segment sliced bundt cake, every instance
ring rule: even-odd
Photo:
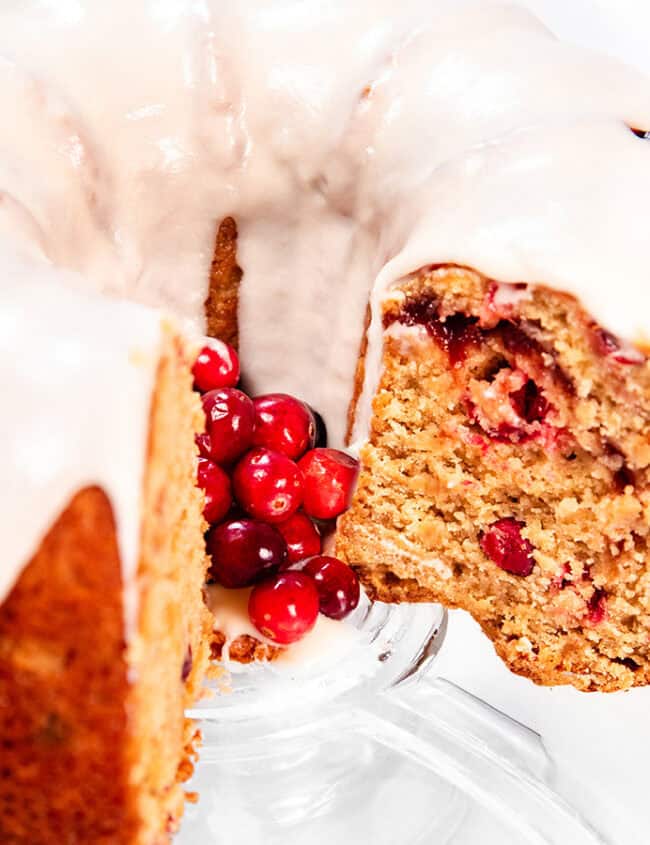
[[[545,684],[570,683],[580,688],[608,690],[649,682],[650,573],[648,569],[650,516],[650,362],[640,350],[616,338],[594,320],[573,297],[538,285],[500,284],[466,268],[441,265],[416,274],[383,302],[383,367],[367,444],[361,450],[363,470],[351,509],[339,520],[338,553],[357,567],[369,592],[385,601],[438,601],[470,611],[493,640],[498,652],[514,670]]]
[[[202,592],[206,569],[203,539],[202,497],[195,485],[195,433],[203,424],[200,402],[192,390],[191,364],[194,351],[155,311],[71,292],[50,279],[46,288],[25,282],[4,292],[0,363],[3,388],[15,387],[15,407],[6,408],[0,427],[8,452],[5,458],[5,483],[31,495],[32,514],[5,512],[0,592],[0,840],[7,845],[58,845],[62,843],[150,845],[165,842],[178,823],[183,808],[183,783],[191,773],[197,742],[196,730],[183,713],[199,694],[208,659],[210,623]]]

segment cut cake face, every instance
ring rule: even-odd
[[[579,688],[608,690],[648,683],[650,584],[648,569],[650,426],[650,363],[640,351],[616,339],[594,321],[572,297],[537,286],[499,284],[465,268],[441,267],[419,273],[384,303],[383,374],[374,400],[370,439],[362,449],[362,473],[351,509],[338,521],[337,552],[357,569],[370,594],[385,601],[437,601],[472,612],[512,670],[545,684],[569,683]]]

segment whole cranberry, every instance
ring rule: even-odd
[[[286,645],[297,641],[314,627],[319,611],[319,599],[317,589],[312,578],[301,572],[287,571],[263,580],[254,587],[249,598],[248,612],[251,622],[265,637],[279,644]]]
[[[304,403],[290,395],[281,393],[274,393],[258,397],[253,400],[256,414],[253,441],[254,445],[265,447],[282,453],[295,460],[314,445],[316,433],[315,420],[310,408]]]
[[[307,562],[302,571],[313,578],[319,595],[319,608],[321,613],[328,617],[339,620],[346,616],[357,607],[360,596],[360,587],[358,577],[352,569],[342,561],[334,557],[322,555],[318,555],[313,557]]]
[[[256,520],[240,519],[225,522],[210,531],[206,542],[208,553],[211,558],[210,575],[225,587],[234,588],[249,586],[262,575],[271,571],[282,563],[286,556],[286,545],[280,533],[272,526]]]
[[[359,462],[342,451],[329,448],[316,448],[306,453],[298,464],[303,476],[303,504],[305,512],[311,517],[324,520],[334,518],[346,510],[350,503],[359,470]]]
[[[233,474],[233,485],[236,498],[245,511],[258,519],[270,522],[279,522],[285,520],[297,510],[302,500],[302,477],[297,465],[282,453],[259,447],[251,450],[238,462]]]
[[[227,344],[217,339],[209,339],[199,353],[192,369],[195,388],[203,392],[219,388],[235,386],[239,379],[240,371],[239,359],[235,350]]]
[[[222,388],[206,392],[201,399],[206,417],[206,435],[198,446],[209,453],[208,457],[220,464],[230,464],[239,458],[251,445],[253,436],[255,412],[252,400],[241,391],[234,388]]]
[[[302,513],[295,513],[288,519],[277,524],[277,528],[284,538],[287,545],[287,564],[291,564],[319,554],[321,550],[321,537],[317,528],[310,518]]]
[[[232,504],[232,495],[230,478],[224,470],[213,462],[201,456],[198,460],[197,473],[198,484],[205,492],[204,518],[211,524],[218,522],[223,519],[228,512]]]
[[[533,570],[535,561],[533,556],[534,548],[532,544],[522,536],[521,530],[525,524],[509,517],[501,519],[490,525],[480,538],[480,545],[485,554],[500,568],[512,574],[520,576],[529,576]]]

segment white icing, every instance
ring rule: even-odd
[[[396,321],[389,326],[384,332],[384,338],[390,338],[398,342],[398,345],[402,354],[408,354],[413,349],[416,344],[430,342],[430,336],[425,326],[419,324],[413,325],[408,325]]]
[[[360,634],[352,625],[333,620],[319,614],[313,628],[297,642],[288,647],[284,646],[274,662],[277,667],[289,667],[293,668],[305,666],[313,668],[315,663],[325,659],[329,661],[339,657],[359,642]],[[216,584],[206,586],[206,597],[208,606],[214,616],[214,630],[224,635],[225,639],[222,660],[227,663],[230,659],[229,647],[240,636],[249,635],[262,642],[274,646],[278,645],[262,635],[250,620],[248,613],[248,602],[252,588],[228,589]]]
[[[223,655],[224,660],[229,660],[229,649],[231,644],[241,636],[250,636],[269,645],[275,645],[272,641],[263,636],[251,622],[248,613],[248,603],[252,588],[229,589],[217,584],[211,584],[205,587],[206,602],[214,618],[214,630],[223,634],[225,641]]]
[[[319,614],[312,630],[280,654],[276,661],[278,667],[286,667],[292,670],[303,667],[308,667],[311,672],[320,664],[334,665],[354,648],[359,646],[363,638],[361,632],[351,624],[344,620],[334,620]]]
[[[136,573],[139,551],[141,490],[148,435],[150,406],[161,342],[161,320],[154,310],[68,290],[70,279],[46,265],[40,267],[31,261],[28,268],[18,259],[9,260],[9,251],[4,251],[2,272],[4,285],[0,315],[0,381],[4,398],[0,420],[0,439],[3,449],[3,486],[0,519],[3,553],[0,569],[0,602],[10,589],[18,572],[66,503],[83,487],[100,484],[112,502],[121,557],[127,633],[133,630],[137,605]]]
[[[496,310],[512,308],[532,298],[532,292],[530,286],[520,287],[515,285],[504,283],[498,283],[495,287],[492,299],[492,305]]]
[[[240,298],[241,352],[252,391],[285,390],[309,401],[325,416],[333,445],[341,445],[368,297],[372,313],[365,380],[354,432],[357,447],[366,435],[382,352],[381,301],[400,279],[424,265],[451,262],[469,265],[504,282],[541,282],[574,292],[607,328],[628,340],[650,331],[650,247],[644,210],[650,191],[650,143],[635,137],[626,127],[650,128],[650,85],[644,77],[614,61],[556,40],[539,22],[518,7],[486,3],[367,0],[352,4],[339,0],[157,0],[103,3],[80,0],[32,0],[0,6],[0,99],[5,117],[0,126],[0,231],[27,263],[44,261],[69,272],[65,282],[165,308],[199,330],[217,221],[232,213],[239,226],[238,259],[245,273]],[[21,522],[24,537],[3,556],[2,583],[9,585],[48,523]],[[37,483],[10,460],[8,484],[15,512],[31,513]],[[90,476],[106,487],[109,475],[84,457],[71,456],[66,491]],[[5,271],[7,249],[0,247],[3,287],[22,287],[33,271]],[[62,487],[38,493],[44,515],[64,505]],[[131,466],[110,489],[112,500],[133,481]],[[26,403],[11,419],[24,428],[30,406]],[[70,399],[78,416],[87,403],[79,393]],[[73,454],[75,435],[71,427],[64,454]],[[125,344],[106,339],[117,357]],[[87,345],[103,339],[99,327]]]

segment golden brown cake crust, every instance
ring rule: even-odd
[[[227,342],[237,348],[238,342],[238,333],[237,310],[242,271],[237,262],[237,223],[230,217],[221,221],[217,228],[209,284],[209,291],[205,306],[206,320],[208,335]],[[242,635],[229,644],[228,653],[229,659],[239,663],[274,660],[282,650],[264,643],[249,635]],[[217,660],[221,659],[225,642],[225,636],[218,630],[211,635],[211,654]]]
[[[151,409],[147,463],[143,487],[143,515],[137,578],[139,603],[138,632],[129,643],[128,658],[130,668],[136,680],[130,695],[130,782],[142,824],[141,845],[166,843],[179,824],[183,810],[184,794],[183,783],[191,776],[198,738],[194,724],[183,715],[199,696],[208,665],[211,616],[202,598],[207,566],[203,535],[206,526],[202,515],[203,495],[196,485],[196,432],[202,431],[205,422],[198,395],[192,389],[191,368],[195,350],[188,348],[173,331],[166,327]]]
[[[125,642],[122,572],[111,505],[104,491],[94,486],[78,492],[60,515],[0,607],[0,843],[8,845],[166,845],[183,810],[183,782],[191,775],[197,740],[196,729],[183,714],[198,695],[208,661],[211,618],[201,596],[207,565],[203,543],[202,497],[195,483],[195,431],[201,429],[203,419],[190,372],[192,352],[166,327],[151,410],[147,463],[143,488],[142,529],[136,584],[138,603],[137,631]]]
[[[233,218],[227,217],[218,225],[210,274],[208,296],[205,302],[205,310],[207,334],[212,337],[218,338],[237,348],[238,340],[237,311],[239,294],[239,285],[242,275],[241,269],[238,265],[236,257],[237,247],[237,227]]]
[[[371,319],[371,310],[369,304],[366,310],[365,321],[355,373],[351,400],[348,407],[346,434],[346,445],[351,442],[358,401],[362,391],[365,375],[365,362],[368,343],[367,331],[369,327]]]
[[[48,533],[0,608],[0,841],[5,845],[110,845],[129,842],[137,826],[129,791],[126,755],[128,725],[125,705],[128,691],[125,656],[121,571],[111,506],[104,492],[92,486],[76,494]]]
[[[614,690],[650,681],[650,576],[647,565],[650,516],[650,364],[603,332],[571,297],[539,287],[496,290],[492,281],[464,268],[437,266],[410,280],[386,305],[383,368],[369,442],[362,452],[363,467],[351,509],[338,522],[337,553],[357,568],[370,594],[387,601],[435,601],[470,611],[493,641],[496,649],[513,670],[544,684],[571,684],[583,690]],[[532,546],[532,563],[525,575],[503,570],[488,553],[489,538],[502,519],[515,533],[520,550]]]

